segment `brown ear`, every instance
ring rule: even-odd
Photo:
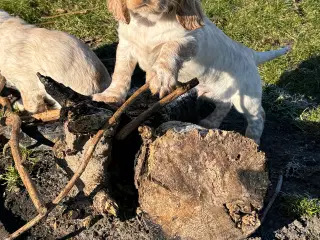
[[[108,6],[108,10],[112,13],[114,17],[117,21],[121,21],[127,24],[131,23],[130,22],[130,16],[128,10],[126,6],[125,0],[106,0],[108,1],[107,6]]]
[[[198,0],[181,0],[179,5],[178,3],[176,13],[176,18],[177,20],[185,29],[190,30],[194,30],[200,28],[205,25],[204,24],[203,19],[204,16],[201,7],[200,1]]]

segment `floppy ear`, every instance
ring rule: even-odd
[[[203,19],[204,16],[201,7],[200,1],[198,0],[181,0],[179,5],[178,3],[176,13],[176,18],[177,20],[185,29],[190,30],[194,30],[200,28],[205,25],[204,24]]]
[[[108,10],[112,13],[114,17],[117,21],[121,21],[127,24],[131,23],[130,22],[130,17],[125,1],[127,0],[108,0],[107,7],[108,5]]]

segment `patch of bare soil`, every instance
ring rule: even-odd
[[[139,135],[136,131],[123,141],[114,141],[112,151],[112,161],[108,168],[108,180],[103,187],[119,205],[119,217],[109,215],[103,216],[96,215],[92,207],[92,198],[78,194],[74,197],[67,198],[44,220],[23,235],[19,239],[71,239],[110,239],[114,240],[131,239],[165,239],[160,228],[152,224],[139,212],[138,203],[138,193],[134,185],[134,161],[142,143]],[[319,216],[307,219],[299,219],[287,214],[287,212],[283,207],[282,196],[286,194],[307,194],[312,197],[320,197],[320,139],[314,136],[306,134],[296,127],[293,121],[281,118],[274,114],[267,112],[267,118],[264,133],[261,140],[261,149],[266,155],[271,183],[266,200],[270,199],[278,180],[279,175],[283,173],[284,179],[280,195],[276,200],[262,225],[250,239],[261,239],[265,240],[274,239],[320,239],[319,230]],[[13,193],[5,191],[5,186],[0,185],[0,221],[6,230],[12,232],[19,228],[36,215],[35,209],[25,189],[21,187]],[[32,168],[32,176],[41,194],[46,202],[52,200],[65,185],[69,177],[65,171],[58,166],[59,161],[48,151],[40,151],[33,154],[40,159]],[[187,106],[182,104],[181,111],[177,113],[172,109],[169,118],[159,112],[149,123],[156,126],[165,121],[172,120],[181,120],[196,123],[197,115],[206,116],[214,107],[206,103],[201,107],[201,111],[197,113],[195,104]],[[246,124],[241,115],[232,111],[221,126],[223,130],[234,130],[243,134]],[[12,163],[11,155],[4,157],[0,152],[0,174],[4,172],[5,168]],[[137,70],[134,77],[143,81],[143,74]],[[149,106],[141,100],[139,107],[145,109]],[[113,69],[113,65],[108,67],[109,72]]]

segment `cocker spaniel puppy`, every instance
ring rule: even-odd
[[[289,51],[291,47],[286,47],[278,50],[266,52],[258,52],[232,40],[216,27],[203,13],[199,0],[108,0],[108,6],[109,10],[119,22],[118,32],[119,36],[119,44],[117,49],[116,64],[110,87],[102,93],[93,95],[94,100],[108,102],[124,102],[130,86],[131,76],[137,63],[147,74],[146,79],[153,93],[160,93],[160,97],[170,92],[177,82],[185,82],[197,77],[201,83],[197,86],[198,96],[203,96],[213,101],[216,107],[213,113],[199,123],[203,126],[210,128],[218,128],[233,105],[237,110],[245,115],[248,123],[246,135],[259,143],[260,138],[263,131],[265,114],[261,105],[262,85],[257,66],[262,63],[271,60],[284,54]]]
[[[105,67],[95,54],[82,42],[73,36],[59,31],[53,31],[40,28],[28,24],[19,18],[10,16],[7,12],[0,10],[0,67],[1,75],[5,77],[9,85],[13,86],[19,90],[21,94],[24,109],[32,113],[45,111],[47,104],[53,106],[53,108],[59,108],[60,106],[51,96],[47,94],[43,86],[37,77],[36,73],[39,72],[44,75],[49,76],[63,84],[84,95],[90,95],[101,92],[109,86],[111,81],[110,75]]]

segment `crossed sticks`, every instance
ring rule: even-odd
[[[11,126],[12,130],[11,138],[9,142],[15,166],[38,213],[38,215],[8,237],[7,240],[11,240],[16,238],[28,230],[35,225],[49,214],[68,194],[86,168],[91,159],[97,145],[105,132],[116,125],[119,121],[122,114],[126,111],[128,107],[132,105],[138,97],[149,89],[149,85],[145,84],[134,93],[113,115],[90,140],[89,146],[84,153],[81,164],[67,184],[53,201],[47,204],[43,200],[29,174],[24,167],[19,146],[19,136],[21,125],[21,118],[15,113],[12,110],[10,102],[7,98],[0,97],[0,105],[2,105],[5,111],[4,117],[6,126]],[[151,115],[162,107],[174,100],[194,87],[199,83],[197,79],[193,79],[185,84],[183,84],[170,94],[156,103],[149,109],[144,112],[123,128],[117,136],[120,139],[124,139],[129,134]],[[60,110],[54,110],[43,114],[32,115],[33,118],[43,120],[58,120],[60,115]],[[0,93],[5,85],[5,79],[0,77]]]

